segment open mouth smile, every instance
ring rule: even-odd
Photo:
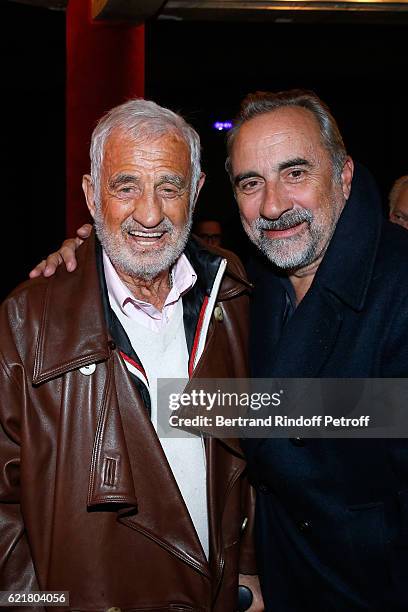
[[[167,233],[166,231],[160,232],[133,231],[129,231],[128,234],[131,237],[132,241],[141,246],[145,246],[158,245],[164,241],[164,237]]]

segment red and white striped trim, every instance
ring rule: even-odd
[[[198,322],[189,364],[189,376],[191,377],[204,350],[207,336],[212,314],[215,306],[223,276],[227,265],[227,260],[223,259],[220,264],[213,285],[210,296],[206,296],[201,309]]]
[[[140,380],[149,388],[149,384],[148,379],[145,371],[143,367],[123,352],[119,351],[120,354],[124,360],[126,365],[127,369]]]
[[[197,327],[189,362],[189,375],[191,378],[194,369],[195,357],[197,352],[199,340],[203,323],[204,317],[209,301],[209,297],[206,295],[200,311]]]

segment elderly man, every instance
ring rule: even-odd
[[[391,222],[400,225],[406,229],[408,229],[408,175],[404,175],[395,181],[389,195],[389,218]]]
[[[248,286],[237,258],[223,251],[209,251],[189,238],[193,208],[204,178],[200,170],[199,137],[181,117],[150,102],[134,99],[112,110],[100,121],[93,134],[91,148],[91,175],[84,176],[83,185],[88,207],[95,221],[96,233],[78,251],[79,268],[71,275],[61,268],[52,279],[41,278],[18,287],[1,307],[0,511],[1,535],[0,550],[1,590],[69,591],[71,610],[189,610],[235,612],[237,604],[239,556],[243,573],[254,574],[245,528],[249,494],[243,479],[245,464],[237,440],[203,440],[199,437],[160,439],[156,432],[157,410],[155,389],[157,377],[184,378],[245,376]],[[257,596],[251,609],[262,609]],[[256,587],[255,577],[242,581]]]

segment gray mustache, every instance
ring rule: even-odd
[[[295,210],[286,212],[282,216],[275,220],[266,219],[260,217],[254,221],[254,226],[256,230],[284,230],[295,226],[303,222],[306,222],[310,224],[313,219],[313,214],[309,211],[305,209],[300,210]]]

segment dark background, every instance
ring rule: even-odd
[[[406,47],[407,26],[395,24],[333,23],[264,23],[184,22],[159,20],[148,24],[146,34],[146,96],[183,114],[201,133],[204,150],[204,168],[208,176],[198,207],[198,215],[220,218],[228,234],[227,245],[244,255],[247,248],[224,169],[224,133],[212,129],[213,121],[233,118],[242,97],[249,91],[301,87],[312,89],[328,103],[338,121],[350,154],[369,168],[376,177],[384,200],[394,179],[408,172],[406,102],[408,65]],[[1,241],[2,281],[0,296],[4,295],[24,277],[32,265],[58,246],[65,234],[65,13],[4,2],[0,6],[4,138],[1,154],[3,208]]]

